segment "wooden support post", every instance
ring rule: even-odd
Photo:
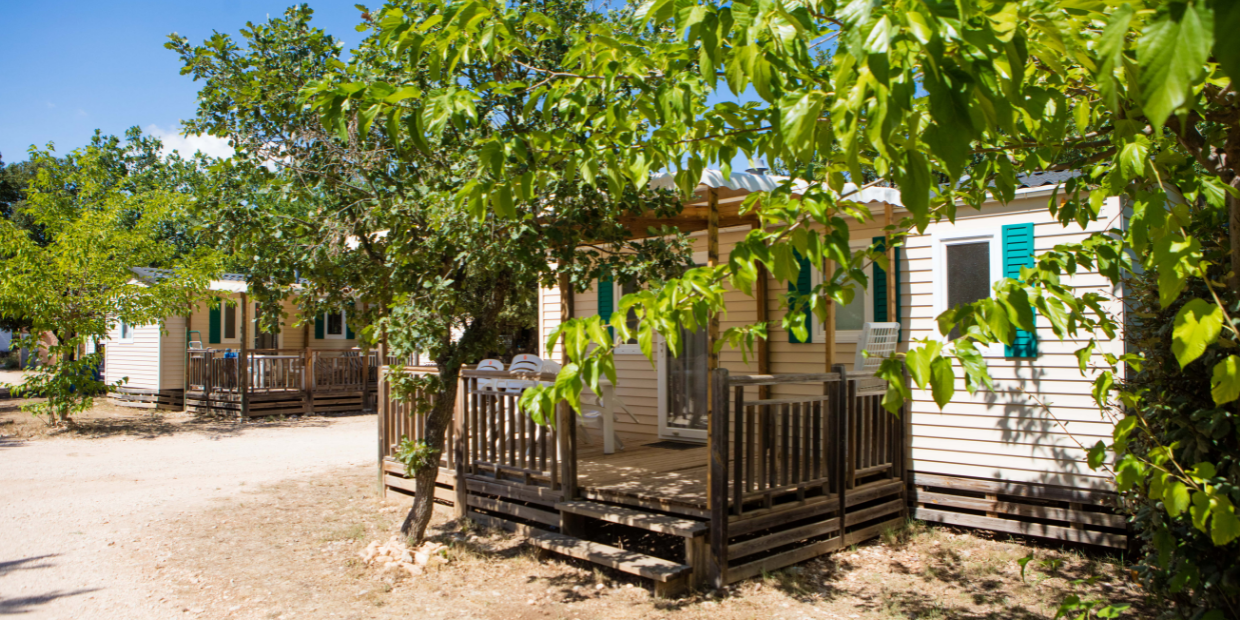
[[[369,387],[369,372],[370,368],[369,355],[369,348],[366,344],[359,347],[361,351],[362,361],[361,394],[361,405],[363,413],[368,410],[370,392]],[[359,344],[363,344],[362,343],[359,337]]]
[[[836,342],[835,337],[835,322],[836,310],[834,300],[828,296],[824,294],[826,313],[826,320],[824,326],[824,355],[825,361],[824,372],[829,372],[835,363]],[[830,282],[833,278],[834,270],[834,261],[825,260],[823,266],[823,284]]]
[[[692,567],[692,587],[701,588],[709,585],[710,573],[710,547],[706,536],[685,537],[685,563]]]
[[[240,350],[238,360],[238,387],[240,394],[241,404],[240,415],[243,420],[248,418],[249,406],[249,375],[248,344],[247,340],[249,323],[248,298],[247,293],[241,293],[241,319],[239,328],[240,344]]]
[[[578,500],[577,467],[576,415],[566,401],[557,406],[555,419],[557,444],[560,463],[560,483],[564,501]],[[561,299],[560,310],[562,324],[573,316],[573,291],[568,273],[561,273],[558,282]],[[561,533],[573,536],[581,533],[582,517],[561,511]],[[561,338],[561,361],[564,366],[569,363],[566,342]]]
[[[769,275],[763,263],[757,263],[757,277],[755,285],[756,307],[757,315],[756,320],[759,324],[769,321],[767,280]],[[763,339],[758,342],[757,358],[758,374],[770,374],[769,347],[769,339]],[[771,386],[767,385],[758,386],[758,399],[767,399],[771,398]],[[755,230],[759,225],[755,224]]]
[[[893,224],[894,214],[894,207],[889,203],[885,203],[885,252],[887,256],[889,268],[886,280],[886,294],[888,313],[887,320],[891,322],[899,322],[900,318],[896,312],[900,305],[896,300],[899,293],[896,284],[898,277],[897,271],[899,267],[896,260],[896,252],[893,246],[893,236],[890,228]]]
[[[310,323],[304,323],[303,328],[302,365],[303,371],[303,393],[306,404],[306,410],[309,415],[315,414],[313,390],[314,379],[312,359],[312,355],[310,347]],[[380,475],[382,480],[382,471]]]
[[[718,229],[719,225],[718,198],[717,189],[711,187],[710,191],[707,244],[707,266],[713,268],[719,265]],[[709,319],[708,328],[708,371],[713,371],[719,367],[719,357],[714,346],[718,340],[720,323],[718,313],[712,312]],[[709,374],[710,380],[713,380],[713,374]],[[709,390],[708,394],[713,394],[713,390]]]
[[[386,358],[386,345],[385,338],[381,338],[378,344],[379,363],[376,400],[378,443],[378,479],[379,489],[386,498],[387,490],[384,477],[384,465],[387,449],[387,392],[385,388],[387,367],[383,362]],[[312,395],[307,391],[312,411],[313,403]],[[307,365],[309,360],[307,355]]]
[[[709,533],[710,537],[710,583],[716,588],[722,588],[728,584],[728,495],[727,491],[728,435],[728,371],[724,369],[713,369],[710,374],[711,407],[708,411],[708,442],[709,464],[707,472],[707,503],[711,521]]]
[[[846,527],[847,491],[851,481],[851,469],[850,464],[852,456],[849,452],[849,424],[854,400],[854,382],[847,379],[846,367],[841,364],[833,366],[833,371],[840,374],[840,380],[838,384],[837,397],[833,403],[835,411],[835,437],[831,447],[836,456],[834,460],[836,487],[838,494],[838,517],[840,521],[840,529],[841,545],[846,539],[845,535]]]

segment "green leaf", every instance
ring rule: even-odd
[[[1169,514],[1174,518],[1178,518],[1180,514],[1188,510],[1190,505],[1191,496],[1190,491],[1187,486],[1178,481],[1173,481],[1166,489],[1164,493],[1163,500],[1165,506]]]
[[[931,377],[931,362],[940,355],[942,344],[936,341],[926,341],[922,347],[911,349],[907,352],[905,361],[911,377],[919,389],[925,389]]]
[[[955,393],[954,382],[954,375],[951,358],[940,357],[931,362],[931,385],[933,398],[941,410],[949,402]]]
[[[930,169],[925,158],[920,152],[914,150],[907,151],[906,173],[900,185],[901,199],[904,205],[917,221],[925,220],[928,216],[931,181]]]
[[[516,211],[514,206],[512,190],[508,185],[498,185],[490,192],[490,197],[492,205],[495,210],[497,215],[502,218],[511,219],[516,217]]]
[[[1234,512],[1234,508],[1226,498],[1219,496],[1215,501],[1212,511],[1212,519],[1211,536],[1213,543],[1217,546],[1226,545],[1240,536],[1240,522]]]
[[[779,104],[780,114],[780,122],[784,143],[795,153],[802,157],[812,151],[817,123],[825,97],[823,93],[816,91],[810,91],[787,96],[781,99]]]
[[[1161,127],[1172,113],[1186,102],[1194,83],[1201,78],[1214,41],[1213,13],[1205,5],[1205,1],[1192,4],[1171,3],[1159,13],[1153,22],[1146,27],[1137,41],[1137,60],[1140,71],[1139,83],[1144,112],[1154,127]],[[1236,33],[1229,33],[1228,37],[1234,37]]]
[[[1214,365],[1211,383],[1211,394],[1215,403],[1221,405],[1237,399],[1240,395],[1240,356],[1232,355]]]
[[[1172,350],[1182,369],[1202,355],[1208,346],[1216,341],[1222,327],[1224,316],[1221,308],[1200,298],[1195,298],[1184,305],[1175,317],[1172,335]]]
[[[1100,440],[1088,450],[1088,464],[1091,469],[1097,470],[1102,466],[1105,460],[1106,452],[1106,446],[1104,442]]]

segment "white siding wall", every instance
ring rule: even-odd
[[[927,392],[915,391],[911,417],[913,469],[920,472],[1107,489],[1106,478],[1085,465],[1085,452],[1065,429],[1087,446],[1110,434],[1110,424],[1103,420],[1091,397],[1092,372],[1082,377],[1073,351],[1087,344],[1088,337],[1062,342],[1056,339],[1044,317],[1038,317],[1039,356],[1035,359],[986,358],[995,381],[995,390],[968,396],[961,378],[957,380],[955,398],[941,412]],[[1100,222],[1092,223],[1087,233],[1074,224],[1066,228],[1049,216],[1046,197],[1021,198],[1006,206],[990,205],[981,212],[962,208],[957,217],[957,227],[1001,229],[1002,225],[1034,222],[1035,252],[1040,254],[1058,244],[1079,241],[1090,233],[1118,225],[1118,200],[1106,203]],[[951,224],[932,224],[925,235],[911,237],[907,243],[908,276],[902,281],[905,321],[912,339],[936,335],[934,300],[935,277],[941,272],[932,255],[933,236],[948,234]],[[1081,292],[1092,291],[1111,297],[1117,296],[1099,273],[1086,271],[1063,281]],[[1093,355],[1100,364],[1103,352],[1122,353],[1122,339],[1102,345]],[[1112,311],[1122,311],[1118,302],[1111,305]]]
[[[105,345],[105,381],[111,384],[128,377],[122,387],[151,390],[160,390],[160,325],[137,326],[133,327],[133,342],[120,342],[119,326],[111,331]]]
[[[297,349],[305,347],[307,342],[310,349],[332,350],[353,348],[359,345],[356,339],[315,339],[314,334],[314,325],[312,320],[307,328],[300,326],[293,326],[300,318],[299,310],[292,301],[286,300],[283,304],[284,318],[279,340],[280,348]],[[240,327],[241,315],[239,306],[237,317],[238,325],[237,334],[232,338],[225,338],[221,327],[221,342],[217,344],[209,344],[209,311],[206,305],[202,303],[191,317],[191,329],[200,332],[193,337],[201,339],[204,346],[210,348],[227,348],[236,349],[240,348]],[[255,308],[252,302],[246,313],[252,321],[255,314]],[[252,343],[255,328],[252,322],[246,333]],[[231,296],[233,300],[239,303],[240,294]],[[308,333],[309,341],[305,340]]]

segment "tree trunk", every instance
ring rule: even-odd
[[[415,546],[421,544],[433,512],[434,490],[439,467],[438,464],[444,448],[446,431],[453,421],[461,362],[454,355],[451,361],[439,367],[442,385],[426,421],[424,439],[428,446],[432,447],[431,464],[415,473],[416,489],[413,505],[401,526],[402,534],[413,537]]]

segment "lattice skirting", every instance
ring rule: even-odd
[[[1125,518],[1116,512],[1117,493],[1039,484],[1018,483],[989,479],[970,478],[915,472],[912,474],[914,487],[910,495],[913,517],[919,520],[1114,548],[1126,548],[1129,543]]]

